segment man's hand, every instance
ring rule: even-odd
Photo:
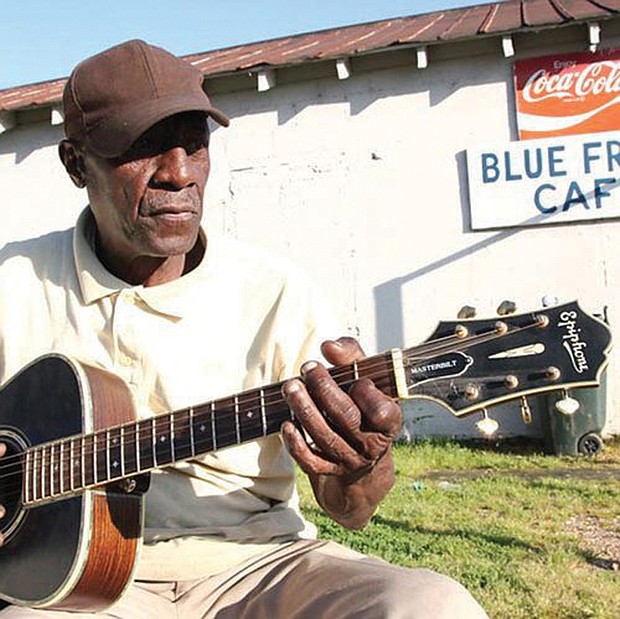
[[[2,443],[0,443],[0,458],[5,455],[6,451],[6,445]],[[0,519],[4,518],[5,512],[5,508],[0,503]],[[0,545],[1,547],[4,541],[2,534],[1,532],[0,535]]]
[[[402,424],[402,414],[398,405],[376,387],[371,380],[362,378],[354,383],[347,393],[340,388],[321,364],[311,361],[302,366],[302,380],[294,379],[283,384],[283,393],[296,418],[307,433],[308,443],[292,422],[285,422],[282,427],[284,441],[291,455],[308,475],[318,502],[335,521],[350,529],[359,529],[366,525],[379,503],[391,488],[394,481],[393,461],[390,448]],[[354,338],[342,338],[322,343],[322,352],[328,362],[339,366],[364,359],[364,354]]]

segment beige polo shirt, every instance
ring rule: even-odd
[[[4,382],[35,357],[58,351],[115,373],[124,379],[133,393],[137,415],[142,418],[213,400],[296,375],[302,361],[318,357],[318,342],[328,335],[322,303],[299,272],[255,249],[230,240],[209,237],[205,258],[196,269],[176,281],[149,288],[128,285],[105,270],[91,247],[93,223],[88,210],[83,211],[74,230],[56,232],[37,239],[7,245],[0,253],[0,382]],[[292,463],[278,434],[224,449],[154,473],[146,499],[145,546],[141,554],[137,577],[153,579],[184,579],[219,572],[279,541],[315,533],[299,514]]]

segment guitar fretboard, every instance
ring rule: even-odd
[[[88,488],[96,487],[185,461],[210,452],[267,436],[278,432],[283,422],[295,418],[281,395],[281,382],[218,400],[95,432],[66,438],[27,449],[24,453],[23,505],[29,506],[71,495]],[[392,356],[386,353],[349,365],[332,368],[330,372],[338,384],[344,388],[358,378],[367,376],[372,378],[380,389],[392,397],[396,396]]]

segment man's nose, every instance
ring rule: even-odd
[[[157,169],[153,178],[156,183],[160,186],[168,186],[177,189],[181,189],[195,182],[192,172],[193,168],[190,163],[186,150],[180,146],[176,146],[157,156]]]

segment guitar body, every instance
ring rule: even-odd
[[[97,610],[109,606],[121,595],[130,580],[141,535],[142,517],[142,496],[104,488],[91,489],[58,501],[26,508],[22,505],[23,463],[18,458],[25,448],[132,420],[134,416],[130,393],[122,381],[107,372],[83,365],[58,355],[48,355],[24,369],[0,391],[0,441],[8,445],[8,452],[0,461],[0,471],[13,473],[0,475],[0,500],[8,511],[0,522],[6,543],[0,549],[0,597],[12,604],[75,610]]]

